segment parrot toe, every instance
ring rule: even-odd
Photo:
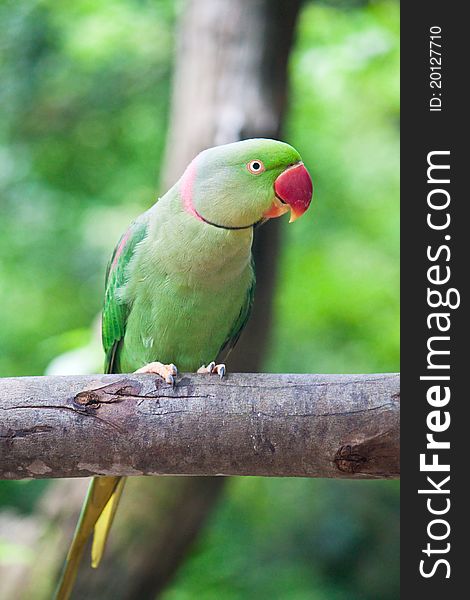
[[[202,374],[208,374],[212,375],[217,373],[221,379],[225,376],[226,372],[226,368],[225,364],[216,364],[215,361],[211,361],[207,366],[203,365],[197,371],[197,373]]]
[[[172,363],[168,364],[164,364],[160,362],[156,361],[143,366],[143,367],[134,372],[136,373],[149,373],[159,375],[165,382],[174,387],[176,383],[176,377],[178,373],[177,367]]]

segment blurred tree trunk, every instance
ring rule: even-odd
[[[164,190],[173,184],[193,157],[204,148],[249,137],[279,137],[287,96],[287,65],[301,0],[189,0],[180,24],[174,81],[171,118],[164,171]],[[172,577],[213,508],[225,482],[224,478],[167,477],[163,478],[131,478],[128,482],[113,528],[108,549],[100,569],[92,572],[85,559],[77,582],[75,598],[144,600],[156,597]],[[228,369],[235,371],[256,371],[260,369],[268,340],[272,311],[272,299],[279,246],[279,223],[275,220],[256,231],[254,252],[257,269],[257,286],[254,310],[248,326],[229,360]],[[51,531],[39,546],[38,560],[33,571],[32,582],[25,594],[17,597],[43,598],[34,583],[45,572],[41,569],[42,555],[48,555],[46,568],[50,573],[58,569],[71,535],[78,504],[76,495],[66,500],[63,485],[58,484],[44,497],[43,510],[68,502],[52,515]],[[54,551],[50,546],[54,540],[57,546]],[[59,557],[52,561],[51,553]]]

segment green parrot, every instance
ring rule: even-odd
[[[224,376],[225,364],[215,362],[217,357],[228,353],[236,342],[249,317],[254,295],[255,275],[251,252],[254,227],[291,210],[291,222],[304,213],[310,205],[313,192],[312,180],[297,151],[284,142],[268,139],[250,139],[204,150],[191,162],[178,182],[148,210],[135,220],[117,244],[107,269],[102,329],[106,373],[155,373],[172,386],[176,383],[177,369]],[[125,477],[93,477],[56,593],[56,600],[65,600],[69,597],[87,541],[93,532],[92,566],[97,567],[102,557],[108,533],[124,486]]]

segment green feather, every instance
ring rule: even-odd
[[[232,328],[228,336],[218,354],[223,356],[222,360],[226,360],[229,354],[236,344],[243,330],[247,323],[250,316],[254,300],[256,282],[254,261],[252,257],[251,261],[251,265],[253,273],[253,276],[251,284],[247,291],[245,301],[240,310],[239,315]]]
[[[126,323],[130,308],[128,303],[121,301],[118,294],[120,289],[126,282],[126,273],[137,244],[143,240],[146,234],[148,226],[148,211],[139,218],[133,222],[116,246],[107,267],[105,286],[105,295],[102,318],[102,340],[105,353],[105,373],[119,372],[117,361],[119,346],[125,334]]]

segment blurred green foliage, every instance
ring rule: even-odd
[[[115,242],[130,220],[152,202],[156,194],[167,124],[176,14],[180,4],[167,0],[79,0],[31,0],[27,2],[0,2],[0,105],[0,305],[3,311],[0,332],[0,376],[41,374],[55,356],[89,344],[92,323],[101,306],[104,266]],[[399,8],[396,2],[378,0],[371,3],[306,3],[301,16],[296,44],[290,63],[291,97],[284,138],[298,148],[315,179],[316,192],[313,210],[293,226],[283,224],[285,237],[276,300],[276,320],[266,369],[287,372],[373,372],[398,370],[398,224]],[[165,600],[207,599],[274,598],[329,600],[385,600],[398,598],[398,485],[393,482],[351,482],[243,478],[231,480],[229,490],[206,531],[165,596]],[[0,482],[0,505],[29,513],[44,489],[45,482],[15,483]]]
[[[398,312],[399,290],[399,141],[398,130],[399,108],[399,16],[397,3],[379,2],[361,8],[345,10],[313,4],[304,10],[296,46],[291,63],[292,94],[287,126],[288,139],[296,146],[313,174],[316,190],[312,215],[297,222],[295,227],[285,224],[287,241],[282,260],[281,279],[277,295],[277,319],[269,366],[272,370],[288,372],[374,372],[399,370]]]
[[[4,60],[0,69],[0,101],[3,113],[0,128],[0,228],[0,301],[4,321],[0,330],[0,375],[41,374],[53,356],[86,340],[91,321],[101,308],[105,264],[115,241],[131,219],[151,203],[155,196],[158,171],[164,145],[168,109],[174,15],[172,2],[102,0],[98,1],[77,0],[70,4],[55,0],[35,0],[25,3],[2,3],[0,16]]]

